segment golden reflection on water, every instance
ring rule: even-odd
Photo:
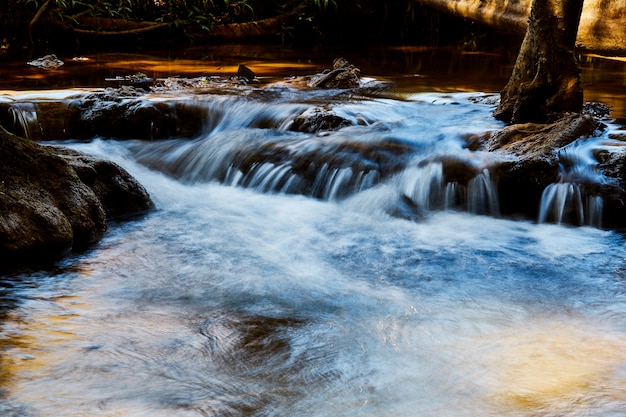
[[[494,370],[487,382],[489,401],[508,411],[530,416],[551,415],[574,411],[576,415],[593,404],[626,401],[626,335],[607,334],[603,330],[587,324],[572,322],[541,322],[484,340],[488,346],[482,359]]]
[[[78,310],[90,308],[83,301],[73,296],[58,296],[51,299],[38,299],[33,302],[44,304],[39,308],[35,307],[42,315],[30,315],[27,319],[11,313],[0,334],[0,386],[10,392],[17,390],[29,381],[47,377],[56,364],[62,363],[64,358],[68,356],[68,351],[80,338],[80,323]]]
[[[590,58],[596,58],[614,61],[625,62],[626,62],[626,57],[618,56],[610,56],[595,54],[586,54],[585,56],[589,57]]]
[[[123,61],[108,62],[101,65],[104,67],[116,69],[121,69],[125,68],[132,73],[138,71],[150,73],[165,74],[182,74],[180,75],[195,74],[230,75],[236,75],[238,70],[238,64],[230,64],[213,61],[208,62],[196,60],[168,60],[128,59]],[[294,69],[302,70],[309,69],[314,71],[317,67],[311,64],[286,62],[270,62],[245,62],[244,64],[252,68],[257,75],[282,74],[287,70]]]

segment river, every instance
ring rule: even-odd
[[[384,94],[345,97],[344,93],[295,89],[276,80],[237,89],[237,93],[201,94],[183,98],[207,109],[207,121],[198,137],[163,141],[115,140],[100,137],[87,141],[63,141],[64,145],[118,162],[147,188],[157,209],[131,222],[113,224],[104,239],[88,251],[70,256],[49,270],[0,276],[0,414],[7,416],[51,417],[56,416],[442,416],[623,416],[626,406],[626,262],[623,234],[597,229],[500,218],[488,177],[464,193],[466,200],[448,205],[449,192],[438,184],[437,164],[426,164],[434,155],[453,154],[479,164],[491,157],[464,149],[463,136],[496,130],[503,126],[492,118],[492,92],[499,80],[478,69],[463,78],[435,71],[406,72],[406,59],[395,75],[367,77],[366,82],[385,85]],[[235,168],[242,151],[261,143],[292,156],[316,154],[353,160],[363,170],[317,166],[312,186],[301,191],[296,174],[278,163],[259,164],[245,173]],[[400,143],[414,150],[395,174],[382,178],[358,156],[344,154],[354,142],[365,144]],[[318,103],[328,105],[355,125],[322,134],[295,133],[287,128],[295,115]],[[607,70],[604,78],[587,67],[588,95],[599,97],[624,88]],[[610,103],[622,118],[623,95],[614,94]],[[473,62],[489,68],[492,57],[472,57]],[[172,99],[156,93],[153,99]]]

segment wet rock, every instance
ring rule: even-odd
[[[237,76],[243,79],[247,82],[251,82],[256,80],[256,76],[254,72],[249,68],[243,64],[239,64],[238,69]]]
[[[143,73],[139,72],[134,74],[125,76],[118,76],[111,78],[105,78],[106,82],[120,88],[129,87],[133,89],[141,89],[148,90],[153,87],[155,79],[149,77]]]
[[[494,169],[498,180],[502,214],[529,216],[533,218],[537,218],[542,193],[547,186],[559,180],[559,163],[557,150],[584,136],[592,136],[599,126],[591,116],[570,115],[555,123],[549,124],[536,124],[532,123],[511,125],[493,134],[486,146],[489,151],[496,152],[515,157],[510,160],[500,164]]]
[[[598,119],[604,120],[608,119],[611,113],[611,109],[603,103],[595,102],[584,102],[582,113],[584,114],[588,114]]]
[[[27,62],[27,64],[35,67],[47,70],[53,70],[58,68],[65,63],[57,57],[57,56],[53,54],[49,54],[35,60]]]
[[[144,98],[145,91],[126,86],[118,89],[109,88],[102,93],[96,93],[77,98],[69,103],[65,123],[68,138],[85,139],[97,136],[109,137],[121,139],[161,139],[185,134],[180,127],[184,125],[175,103],[168,103],[160,101],[151,101]],[[200,121],[186,124],[192,128],[199,127]]]
[[[107,220],[113,216],[129,215],[147,210],[152,206],[149,196],[142,187],[120,168],[113,164],[60,148],[43,146],[11,134],[0,128],[0,249],[1,269],[12,264],[38,265],[57,258],[73,249],[81,249],[101,238],[107,227]],[[129,200],[120,207],[114,207],[125,199]]]
[[[466,148],[472,151],[476,151],[485,145],[490,138],[493,132],[485,132],[487,133],[477,134],[472,133],[461,136],[461,138],[465,143],[465,148]]]
[[[325,71],[312,77],[308,84],[309,87],[322,88],[337,88],[342,89],[359,87],[360,83],[360,69],[351,64],[344,58],[336,58],[333,62],[333,69]]]
[[[537,124],[533,123],[519,124],[508,126],[493,134],[487,144],[488,150],[507,153],[525,158],[543,158],[554,160],[558,157],[554,152],[580,138],[596,136],[598,130],[604,126],[590,115],[571,114],[551,124]]]
[[[548,185],[562,181],[563,169],[569,170],[572,163],[561,149],[577,140],[596,137],[603,128],[603,124],[589,114],[571,114],[551,124],[522,124],[509,126],[493,134],[484,146],[490,151],[512,157],[494,167],[494,172],[498,180],[498,189],[501,201],[502,214],[537,218],[542,193]],[[594,182],[584,178],[575,179],[587,196],[598,196],[603,198],[604,204],[603,228],[621,228],[626,227],[625,161],[624,152],[596,154],[599,162],[597,167],[609,181]]]
[[[51,150],[66,161],[74,170],[82,182],[88,186],[98,198],[109,220],[123,218],[141,213],[152,207],[151,201],[145,188],[139,183],[125,170],[113,162],[93,157],[84,153],[60,146],[50,146]]]
[[[626,229],[626,144],[622,146],[611,146],[611,151],[600,152],[595,155],[599,163],[598,168],[604,175],[607,180],[604,184],[600,184],[595,187],[601,187],[600,191],[592,190],[587,192],[596,192],[604,197],[604,227],[612,229],[618,229],[622,230]]]
[[[475,178],[481,171],[484,167],[475,165],[466,159],[452,155],[442,155],[427,161],[428,162],[439,162],[442,166],[442,171],[444,178],[447,183],[453,182],[458,184],[467,185],[471,179]]]
[[[351,121],[339,116],[326,107],[315,107],[317,108],[308,109],[297,117],[295,119],[289,130],[307,133],[314,133],[322,131],[329,131],[352,125]]]
[[[144,90],[126,86],[118,88],[108,88],[102,92],[79,95],[57,100],[36,100],[32,102],[0,102],[0,125],[10,132],[35,141],[44,141],[68,139],[89,139],[97,136],[106,138],[155,140],[173,137],[192,137],[202,129],[206,114],[203,108],[183,101],[173,100],[167,102],[149,99]]]
[[[67,103],[63,100],[43,100],[30,103],[12,103],[10,102],[0,103],[0,125],[10,132],[19,136],[36,141],[53,140],[66,139],[65,121],[67,110]]]

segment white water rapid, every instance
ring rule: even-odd
[[[97,139],[65,145],[118,162],[147,187],[157,209],[131,222],[112,225],[105,239],[86,252],[70,257],[52,270],[1,277],[3,316],[0,326],[0,415],[13,417],[106,416],[193,417],[197,416],[408,417],[504,417],[623,416],[626,409],[626,272],[623,235],[597,229],[501,219],[494,180],[486,169],[492,156],[467,151],[462,137],[469,133],[481,134],[501,127],[491,116],[493,106],[470,100],[472,94],[405,94],[401,97],[326,98],[335,112],[355,124],[319,135],[289,131],[293,118],[312,105],[299,93],[286,89],[265,102],[243,97],[197,97],[212,115],[197,138],[154,141]],[[452,154],[475,173],[466,183],[444,181],[441,159]],[[548,191],[566,200],[570,189]]]

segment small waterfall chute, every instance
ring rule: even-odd
[[[289,129],[294,119],[306,109],[308,105],[290,102],[274,103],[270,106],[265,102],[238,97],[222,96],[211,96],[209,100],[199,101],[197,105],[202,106],[206,112],[203,129],[204,135],[213,135],[228,131],[249,128],[259,128],[274,129],[283,131]]]
[[[601,197],[597,196],[589,196],[583,191],[578,183],[568,182],[561,182],[548,185],[542,194],[541,199],[538,223],[546,223],[569,224],[581,226],[585,225],[598,227],[601,225],[602,217],[603,201]]]
[[[347,196],[371,187],[378,182],[379,174],[375,171],[366,172],[356,171],[351,167],[337,168],[330,168],[327,164],[323,164],[318,171],[312,184],[300,174],[294,171],[293,167],[288,164],[275,165],[271,163],[262,163],[253,167],[245,174],[238,169],[232,169],[237,173],[227,175],[233,178],[226,182],[231,185],[255,189],[261,192],[288,193],[299,193],[324,200],[335,201]]]
[[[331,168],[325,163],[318,172],[313,183],[311,195],[322,199],[332,201],[340,199],[346,196],[363,190],[371,187],[379,182],[379,173],[375,170],[366,171],[356,170],[352,167],[337,167]]]
[[[34,140],[35,129],[40,129],[36,107],[34,103],[30,102],[16,102],[8,107],[7,111],[8,111],[10,120],[8,121],[12,126],[11,132],[27,139]]]
[[[443,171],[443,166],[441,162],[432,162],[421,166],[411,167],[404,171],[402,185],[401,192],[423,210],[434,210],[443,208],[445,196],[445,187]]]
[[[467,203],[469,212],[475,214],[487,214],[498,217],[500,216],[499,199],[497,191],[497,187],[495,183],[492,179],[488,169],[485,169],[468,182],[467,191]]]
[[[451,182],[446,182],[444,177],[443,166],[442,162],[433,162],[426,165],[407,169],[404,173],[403,183],[401,187],[402,193],[421,209],[426,210],[464,210],[474,214],[481,214],[495,216],[500,216],[499,199],[496,185],[489,173],[488,169],[484,169],[464,184],[455,181]]]
[[[559,182],[549,184],[543,191],[540,201],[538,223],[570,224],[580,226],[591,226],[598,227],[602,226],[603,201],[602,197],[588,194],[580,184],[587,183],[596,183],[604,181],[596,169],[597,161],[592,155],[596,143],[589,141],[577,141],[559,151],[560,170],[561,169]]]

